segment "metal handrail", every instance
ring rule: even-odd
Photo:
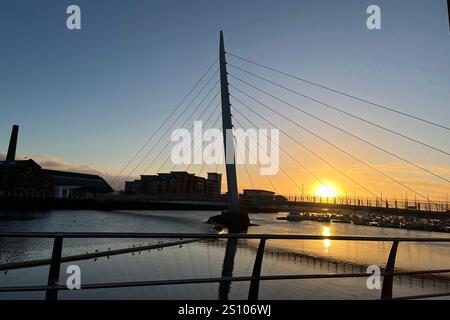
[[[225,277],[167,280],[160,280],[88,284],[81,285],[81,289],[96,289],[153,286],[160,285],[192,284],[249,281],[250,285],[248,298],[253,301],[258,299],[260,281],[279,280],[346,278],[367,277],[368,273],[346,273],[291,275],[276,275],[260,276],[262,266],[265,246],[267,240],[324,240],[386,242],[393,242],[385,270],[379,275],[384,277],[381,293],[381,300],[393,300],[392,293],[394,276],[405,275],[421,275],[428,274],[449,273],[450,269],[446,269],[411,271],[395,271],[395,260],[399,243],[404,242],[450,242],[450,238],[418,238],[384,237],[336,236],[310,235],[253,234],[239,234],[235,233],[225,234],[195,233],[152,233],[70,232],[2,232],[0,237],[9,238],[53,238],[54,241],[47,286],[0,287],[0,292],[46,291],[46,300],[56,300],[59,291],[70,290],[65,286],[58,285],[61,262],[62,247],[64,238],[130,238],[187,239],[253,239],[260,240],[251,276],[231,277]],[[397,297],[394,299],[414,299],[450,296],[450,292],[404,297]]]
[[[450,237],[446,238],[404,237],[378,237],[356,236],[335,236],[313,235],[294,235],[272,234],[264,234],[230,233],[223,234],[207,233],[138,233],[116,232],[0,232],[0,237],[11,238],[54,238],[58,237],[69,238],[144,238],[152,239],[150,238],[183,239],[228,239],[232,238],[236,239],[257,239],[290,240],[322,240],[326,239],[331,240],[365,241],[380,242],[391,242],[395,241],[404,242],[450,242]]]

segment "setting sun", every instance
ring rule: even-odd
[[[316,196],[327,198],[330,198],[335,197],[338,195],[337,191],[335,187],[329,183],[326,183],[322,184],[317,187],[315,192]]]

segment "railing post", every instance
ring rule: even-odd
[[[395,268],[395,263],[396,257],[399,241],[394,241],[391,248],[385,271],[386,274],[383,279],[383,283],[382,287],[381,298],[383,300],[391,300],[392,298],[393,284],[394,275],[393,275]]]
[[[266,240],[265,238],[261,238],[258,249],[255,259],[253,271],[252,273],[252,277],[260,277],[264,252],[264,251]],[[259,289],[259,285],[260,281],[259,279],[253,279],[250,284],[249,291],[248,300],[258,300]]]
[[[57,236],[54,240],[52,255],[48,279],[48,286],[58,286],[59,282],[59,278],[62,252],[63,237]],[[46,292],[46,300],[57,300],[58,294],[58,289],[48,289]]]

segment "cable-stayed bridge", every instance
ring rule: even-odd
[[[236,211],[239,206],[271,210],[294,207],[336,208],[364,210],[374,208],[380,211],[399,212],[449,212],[448,194],[450,190],[450,178],[434,163],[425,164],[384,145],[385,140],[365,137],[365,130],[354,130],[338,123],[336,115],[357,122],[361,126],[381,132],[386,136],[398,139],[404,144],[422,150],[417,155],[429,160],[429,153],[448,162],[449,150],[370,118],[350,111],[346,107],[332,103],[307,93],[306,87],[321,91],[329,95],[347,99],[353,103],[381,112],[386,117],[397,117],[403,121],[416,122],[428,130],[445,135],[449,133],[450,126],[445,123],[440,123],[403,111],[399,108],[386,105],[304,78],[226,51],[221,33],[219,58],[213,61],[200,78],[121,170],[112,184],[118,189],[123,188],[123,182],[118,182],[117,177],[126,176],[125,181],[137,175],[144,175],[151,171],[156,172],[180,170],[201,174],[207,171],[226,172],[228,195],[226,203],[223,199],[206,199],[187,197],[183,199],[121,196],[120,201],[136,201],[142,203],[180,203],[209,206],[212,201]],[[225,153],[220,156],[226,159],[228,151],[233,159],[236,155],[235,144],[242,142],[257,168],[263,168],[256,151],[248,147],[246,141],[235,141],[240,137],[226,137],[226,129],[273,128],[278,129],[281,135],[289,141],[289,146],[269,140],[280,149],[279,174],[292,191],[285,203],[251,203],[239,200],[238,191],[245,180],[245,185],[254,189],[262,189],[258,180],[265,179],[264,185],[280,196],[275,178],[267,175],[259,177],[253,173],[256,169],[246,163],[242,165],[218,163],[214,165],[201,164],[174,165],[171,161],[170,144],[166,139],[174,129],[184,128],[194,121],[202,120],[205,127],[217,128],[221,119]],[[308,164],[304,159],[311,159],[340,178],[342,182],[356,190],[352,196],[339,194],[328,185],[326,177]],[[380,155],[389,158],[411,173],[411,178],[399,177],[385,166],[374,161]],[[329,190],[327,197],[304,191],[304,184],[299,181],[298,175],[307,176],[318,184]],[[375,189],[369,181],[379,179],[401,191],[402,196],[383,195],[383,190]],[[335,156],[358,165],[366,174],[365,179],[339,164]],[[316,128],[315,123],[331,131],[336,139],[329,138]],[[439,196],[433,195],[421,185],[439,188]],[[314,112],[297,102],[301,99],[314,107]],[[363,148],[371,152],[364,157],[358,150]],[[345,137],[345,145],[338,141],[337,136]]]

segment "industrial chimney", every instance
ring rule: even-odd
[[[6,161],[15,161],[16,151],[18,136],[19,125],[13,125],[10,141],[7,154]]]

